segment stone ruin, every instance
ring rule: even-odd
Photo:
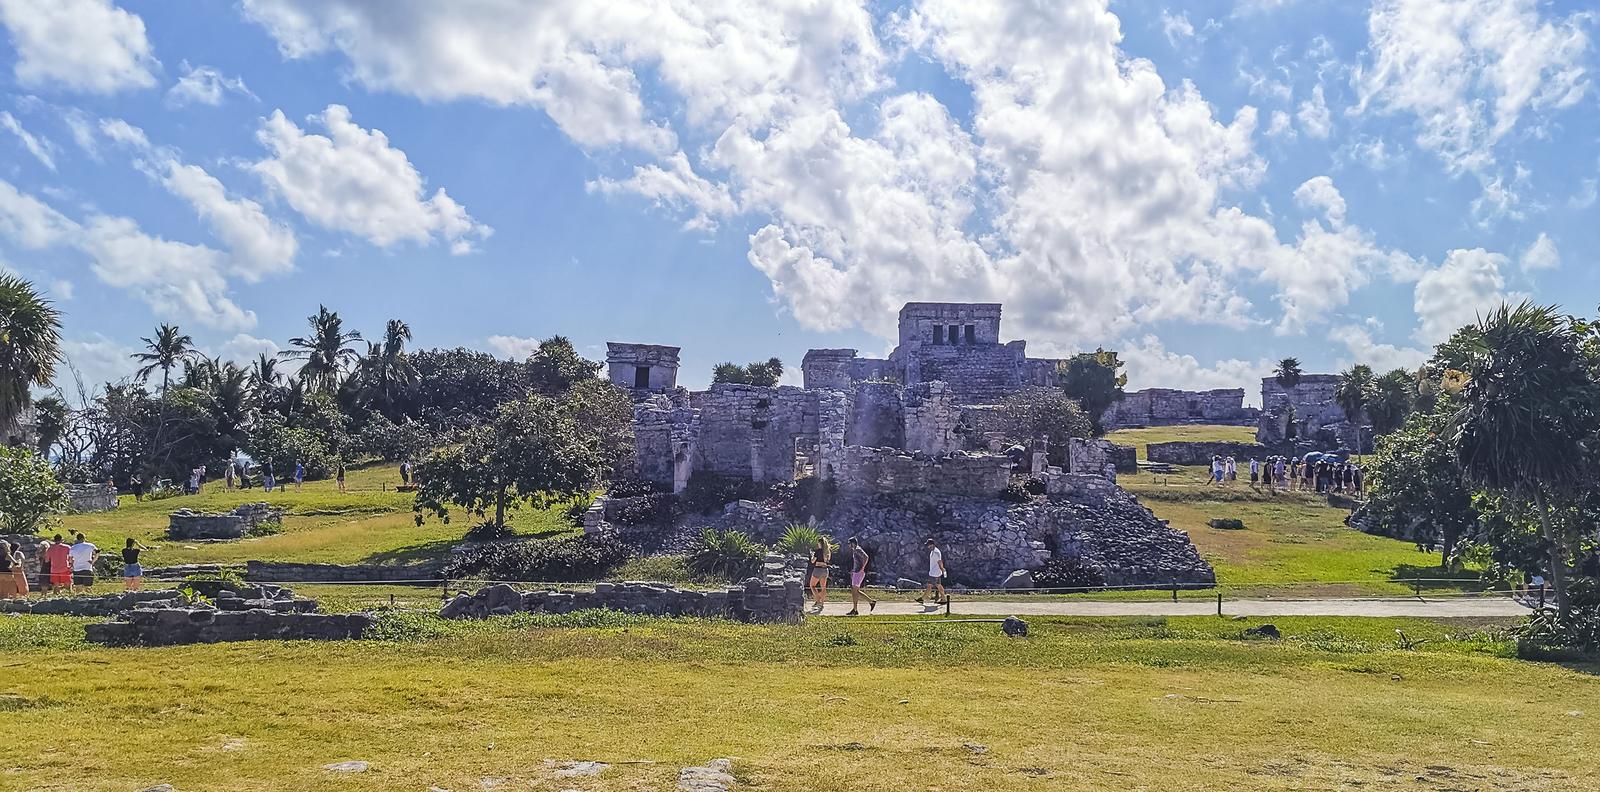
[[[1339,375],[1325,374],[1307,374],[1292,388],[1285,388],[1272,377],[1262,379],[1262,399],[1263,409],[1258,422],[1257,441],[1264,445],[1296,452],[1318,450],[1331,451],[1343,448],[1363,453],[1371,453],[1373,440],[1370,421],[1364,413],[1353,423],[1335,398],[1340,379]]]
[[[228,541],[241,539],[262,523],[280,522],[285,511],[265,502],[242,504],[229,512],[217,513],[198,512],[184,507],[170,514],[167,535],[169,539],[183,541]]]
[[[666,384],[675,380],[678,349],[634,344],[608,344],[610,378],[635,392],[636,475],[666,490],[681,493],[696,473],[769,485],[814,478],[834,484],[840,505],[822,528],[839,539],[858,534],[878,542],[879,571],[913,575],[927,535],[941,537],[954,575],[979,586],[995,583],[1018,570],[1039,569],[1055,556],[1080,555],[1128,584],[1209,583],[1215,576],[1182,533],[1170,529],[1114,484],[1116,467],[1129,468],[1127,455],[1103,440],[1075,439],[1066,450],[1064,467],[1047,465],[1043,446],[1020,450],[1001,443],[999,402],[1024,387],[1055,385],[1058,360],[1026,357],[1024,341],[1001,342],[999,304],[909,303],[900,312],[899,343],[886,359],[862,358],[852,349],[813,349],[802,362],[804,387],[718,384],[694,393]],[[1071,476],[1072,485],[1057,485],[1043,499],[1061,507],[1003,501],[1000,496],[1010,483],[1028,475],[1044,482]],[[765,542],[781,531],[779,516],[744,519]],[[584,517],[586,530],[608,530],[608,509],[602,498]],[[1249,413],[1230,407],[1231,392],[1204,409],[1242,421]],[[752,501],[729,507],[749,518]]]
[[[1155,388],[1126,393],[1123,398],[1111,404],[1100,420],[1106,429],[1189,424],[1205,424],[1251,426],[1259,422],[1261,410],[1243,405],[1245,393],[1243,388],[1194,391]]]
[[[68,499],[68,512],[73,513],[91,513],[115,510],[119,505],[117,490],[110,483],[74,484],[66,485]]]

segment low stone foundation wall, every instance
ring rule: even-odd
[[[1213,456],[1233,456],[1248,476],[1247,463],[1250,458],[1263,459],[1274,452],[1265,445],[1246,443],[1177,441],[1179,442],[1154,443],[1147,445],[1147,459],[1151,462],[1195,466],[1210,466]]]
[[[71,513],[88,513],[109,511],[117,509],[119,504],[117,491],[112,485],[105,483],[92,483],[88,484],[66,484],[69,505],[67,510]]]
[[[169,515],[168,539],[184,541],[221,541],[241,539],[252,529],[262,523],[282,521],[283,511],[263,501],[239,506],[230,512],[220,513],[203,513],[184,508]]]
[[[67,596],[38,599],[14,599],[0,600],[0,613],[89,617],[106,617],[129,611],[140,605],[166,606],[179,604],[181,597],[177,590],[150,590],[98,596]]]
[[[440,571],[437,565],[353,565],[277,562],[250,560],[246,564],[245,579],[254,582],[289,583],[345,582],[394,583],[399,582],[433,586],[440,581]]]
[[[374,617],[369,614],[332,614],[277,612],[258,609],[238,611],[228,611],[205,608],[168,608],[164,609],[135,609],[116,621],[86,626],[86,640],[99,644],[157,646],[254,640],[339,640],[360,638],[374,624]]]
[[[547,590],[522,592],[507,583],[489,586],[472,595],[460,594],[440,610],[440,617],[454,619],[477,618],[521,612],[540,613],[566,613],[587,609],[602,609],[661,616],[689,616],[732,619],[745,622],[766,623],[797,623],[803,620],[803,588],[800,580],[766,581],[751,577],[743,585],[729,587],[724,590],[696,591],[680,589],[663,584],[639,582],[617,583],[596,583],[592,591],[565,591]]]
[[[929,492],[975,496],[994,496],[1009,483],[1012,466],[1010,458],[1001,455],[956,453],[935,455],[898,451],[893,449],[847,446],[842,449],[833,475],[839,489],[846,492]]]

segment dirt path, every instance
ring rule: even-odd
[[[1485,596],[1430,599],[1410,598],[1225,600],[1222,609],[1224,615],[1258,616],[1350,616],[1443,618],[1466,617],[1510,617],[1528,615],[1529,608],[1506,597]],[[958,596],[950,608],[951,615],[1161,616],[1215,615],[1217,611],[1216,602],[1188,600],[1178,602],[1156,601],[1020,601],[964,600]],[[923,606],[906,602],[882,602],[871,615],[932,615],[945,613],[944,607]],[[840,600],[830,591],[830,601],[822,614],[828,616],[844,616],[850,608],[848,593]],[[867,614],[863,601],[862,615]]]

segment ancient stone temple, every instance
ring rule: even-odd
[[[997,583],[1016,571],[1041,568],[1056,554],[1069,554],[1121,584],[1209,584],[1215,577],[1183,533],[1169,529],[1114,483],[1117,450],[1104,440],[1077,439],[1056,454],[1066,464],[1050,467],[1041,449],[1008,448],[995,426],[998,402],[1027,385],[1054,386],[1058,360],[1027,358],[1023,341],[1000,342],[1001,305],[982,303],[909,303],[900,311],[899,342],[887,359],[862,358],[853,349],[813,349],[803,358],[804,387],[719,384],[695,393],[674,386],[679,349],[639,344],[608,344],[609,377],[635,394],[636,475],[666,491],[681,493],[697,475],[769,485],[812,479],[829,484],[838,497],[837,517],[822,527],[837,538],[859,533],[869,544],[882,574],[916,575],[924,539],[937,534],[952,559],[961,559],[962,579],[975,584]],[[755,501],[737,501],[719,520],[773,542],[789,520]],[[1003,499],[1001,491],[1024,479],[1033,479],[1034,493]],[[603,531],[611,519],[605,506],[598,504],[587,527]],[[1226,394],[1203,409],[1237,420]]]
[[[1247,426],[1258,424],[1260,410],[1243,406],[1244,389],[1222,389],[1203,391],[1189,391],[1160,388],[1153,388],[1128,393],[1120,400],[1112,404],[1102,417],[1102,425],[1108,429],[1148,426],[1162,426],[1184,424],[1214,424]]]
[[[1293,388],[1285,388],[1272,377],[1263,378],[1261,387],[1263,408],[1258,422],[1257,439],[1262,444],[1275,447],[1304,446],[1306,450],[1336,450],[1341,448],[1370,453],[1373,440],[1369,420],[1364,413],[1352,422],[1336,399],[1340,376],[1331,374],[1305,374]]]

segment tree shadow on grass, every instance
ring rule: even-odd
[[[1436,565],[1403,564],[1394,567],[1390,574],[1392,580],[1417,588],[1424,592],[1433,591],[1486,591],[1495,587],[1492,582],[1483,580],[1475,570],[1449,570]]]
[[[376,552],[362,559],[361,563],[377,565],[398,565],[419,564],[442,561],[460,540],[435,540],[405,547]]]

